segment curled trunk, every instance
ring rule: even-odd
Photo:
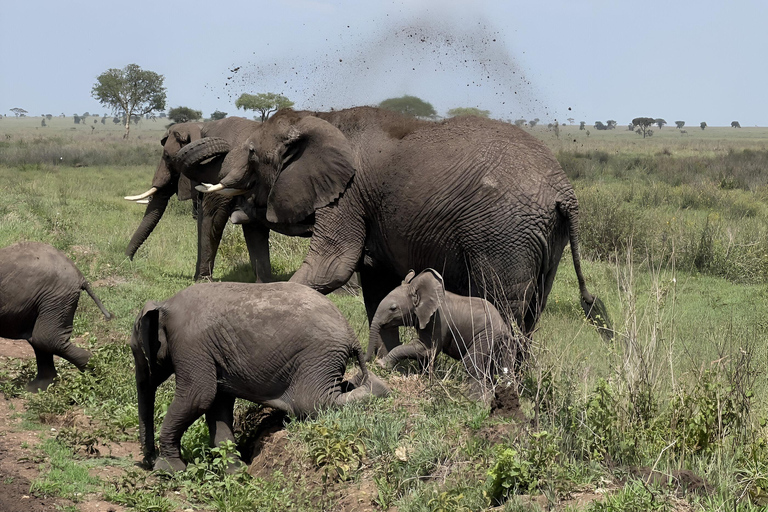
[[[209,183],[216,181],[217,177],[207,175],[204,171],[201,173],[199,168],[200,164],[213,157],[228,153],[231,149],[229,142],[225,139],[217,137],[206,137],[193,142],[185,146],[178,152],[174,158],[176,166],[184,173],[184,175],[195,181]]]

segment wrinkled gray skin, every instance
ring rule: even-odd
[[[314,229],[308,254],[292,280],[326,293],[341,287],[358,268],[369,321],[383,298],[400,284],[402,276],[413,268],[435,268],[442,274],[450,292],[485,297],[508,319],[513,319],[524,335],[531,334],[544,308],[565,246],[570,242],[583,307],[589,318],[606,323],[601,333],[610,337],[610,324],[604,306],[588,291],[581,268],[578,234],[578,204],[573,188],[551,151],[545,145],[521,129],[507,123],[467,116],[436,122],[420,121],[371,106],[328,112],[296,112],[283,109],[257,128],[245,145],[231,148],[222,165],[217,181],[197,180],[217,185],[206,189],[230,194],[250,190],[266,180],[274,184],[268,196],[260,195],[255,202],[266,209],[266,220],[273,222],[296,222],[314,214]],[[384,347],[397,344],[397,329],[383,329]],[[188,173],[189,161],[180,170]],[[202,138],[197,145],[211,144]]]
[[[81,273],[64,253],[46,244],[34,242],[22,242],[0,249],[0,336],[13,339],[25,339],[32,345],[36,357],[38,374],[27,386],[27,390],[35,392],[48,387],[57,375],[53,360],[54,354],[71,362],[80,370],[84,370],[91,355],[88,351],[78,347],[70,342],[74,317],[81,291],[86,290],[107,319],[113,318],[94,293]]]
[[[199,417],[205,413],[212,445],[234,439],[232,432],[233,408],[236,397],[273,407],[300,417],[309,415],[323,407],[346,404],[371,395],[383,396],[389,393],[386,385],[366,370],[359,343],[345,318],[330,300],[310,288],[295,283],[280,282],[267,284],[223,283],[204,283],[193,285],[161,303],[147,302],[136,320],[130,342],[135,361],[141,441],[145,464],[150,465],[155,457],[154,432],[154,401],[157,387],[174,372],[176,385],[174,398],[167,411],[160,433],[160,454],[153,468],[176,471],[186,468],[180,454],[180,442],[183,432]],[[350,381],[343,381],[348,357],[356,357],[362,370]]]
[[[176,193],[179,200],[194,199],[197,212],[198,254],[194,276],[195,280],[206,279],[212,276],[216,254],[228,219],[236,224],[241,224],[251,263],[257,282],[268,282],[272,280],[268,242],[270,227],[263,223],[255,222],[236,205],[243,200],[219,195],[204,195],[201,201],[199,192],[194,189],[198,182],[193,182],[179,172],[175,158],[182,148],[204,137],[217,137],[232,145],[241,142],[261,123],[238,117],[229,117],[225,119],[203,123],[181,123],[173,125],[162,139],[163,153],[154,175],[152,185],[158,190],[152,195],[141,223],[135,232],[126,250],[126,255],[132,259],[140,246],[145,242],[160,220],[172,196]],[[221,166],[221,159],[214,159],[197,167],[200,173],[217,174]],[[311,224],[286,234],[310,236]]]
[[[445,291],[443,280],[439,273],[432,269],[428,269],[417,275],[411,270],[401,285],[387,295],[380,303],[371,322],[368,352],[368,358],[382,342],[380,333],[382,328],[396,328],[400,326],[417,327],[419,341],[403,345],[389,346],[387,355],[376,362],[383,367],[392,369],[402,359],[416,359],[425,365],[432,362],[438,353],[443,353],[462,362],[471,378],[471,398],[488,403],[492,400],[495,376],[515,361],[515,338],[497,310],[490,302],[478,297],[461,296]]]

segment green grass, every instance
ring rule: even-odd
[[[136,315],[147,300],[164,300],[192,283],[196,241],[190,204],[173,200],[162,221],[131,263],[122,253],[144,210],[121,197],[147,189],[159,150],[160,130],[134,131],[133,151],[147,162],[116,166],[112,160],[120,154],[119,128],[102,164],[77,167],[40,162],[41,148],[72,146],[73,155],[88,148],[90,135],[52,124],[47,135],[20,120],[2,119],[0,133],[12,126],[9,141],[0,136],[0,156],[13,158],[0,168],[0,247],[22,240],[45,241],[65,251],[77,264],[116,319],[107,323],[87,295],[81,297],[72,336],[94,353],[91,373],[79,373],[68,363],[56,360],[61,376],[54,387],[33,397],[20,390],[34,371],[34,362],[4,361],[0,367],[0,392],[24,398],[24,429],[40,428],[41,421],[59,426],[57,439],[44,439],[40,448],[46,459],[34,492],[80,500],[100,491],[112,501],[143,512],[198,507],[219,510],[269,510],[278,502],[281,510],[331,510],[344,496],[355,492],[381,510],[483,510],[496,500],[504,510],[538,510],[523,493],[542,496],[555,505],[575,491],[600,487],[631,466],[655,466],[658,471],[689,469],[707,478],[715,490],[707,497],[686,496],[702,510],[749,510],[762,500],[768,476],[768,409],[765,380],[768,295],[768,248],[765,174],[760,168],[768,134],[765,129],[691,128],[687,137],[668,126],[646,141],[631,133],[590,131],[589,139],[575,127],[564,127],[558,140],[542,126],[531,131],[555,149],[573,181],[581,204],[585,271],[589,288],[605,302],[619,335],[607,346],[583,319],[569,249],[564,255],[549,301],[534,338],[529,365],[520,384],[525,422],[497,416],[463,397],[463,371],[457,363],[440,357],[435,375],[406,377],[376,369],[394,388],[391,397],[322,413],[315,419],[288,424],[284,468],[257,478],[221,474],[220,454],[207,448],[204,422],[195,423],[182,442],[195,470],[167,479],[150,476],[122,458],[123,476],[108,483],[86,473],[104,457],[82,460],[73,455],[97,444],[137,439],[136,393],[128,337]],[[215,280],[253,281],[241,231],[228,225],[216,263]],[[308,240],[272,235],[273,274],[287,280],[306,254]],[[645,488],[632,483],[610,485],[614,497],[592,508],[611,511],[649,506]],[[369,330],[361,296],[331,295],[365,346]],[[173,395],[173,379],[159,390],[155,413],[158,426]],[[57,423],[73,411],[89,419],[93,427],[63,427]],[[254,425],[240,421],[239,439],[252,439]],[[673,491],[656,489],[654,504],[666,504]],[[245,419],[250,408],[238,406]]]
[[[97,490],[101,483],[98,477],[91,476],[89,470],[92,465],[79,460],[73,459],[72,451],[66,446],[53,439],[48,439],[42,443],[40,447],[48,460],[41,472],[40,476],[32,483],[30,492],[42,496],[59,496],[77,502],[82,501],[86,495]]]

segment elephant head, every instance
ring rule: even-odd
[[[133,235],[125,253],[131,260],[138,249],[146,240],[157,225],[164,212],[171,197],[176,193],[179,200],[187,200],[193,198],[196,193],[192,183],[175,168],[173,159],[181,148],[192,142],[201,138],[202,123],[181,123],[171,126],[161,141],[163,151],[161,159],[156,169],[152,182],[152,187],[144,193],[137,195],[124,197],[130,201],[141,201],[150,198],[143,218],[139,226]]]
[[[336,202],[349,185],[355,173],[354,154],[350,143],[339,130],[327,122],[313,116],[290,111],[282,111],[258,126],[244,142],[232,145],[222,138],[206,137],[190,144],[181,150],[176,158],[180,171],[193,181],[202,183],[196,188],[203,192],[218,192],[225,195],[249,194],[253,210],[269,227],[312,223],[315,211]],[[226,154],[218,170],[199,165],[212,157]]]
[[[424,331],[434,318],[440,307],[445,301],[445,289],[442,276],[433,269],[427,269],[416,275],[412,269],[406,276],[402,284],[390,292],[380,303],[371,321],[368,354],[369,360],[381,343],[381,328],[412,326]],[[388,351],[393,348],[387,347]]]

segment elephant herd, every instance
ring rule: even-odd
[[[322,407],[388,394],[387,386],[367,369],[359,342],[339,310],[324,295],[342,286],[358,271],[370,329],[367,358],[389,368],[405,357],[428,362],[439,351],[462,361],[470,376],[471,397],[489,402],[498,371],[524,357],[524,340],[532,333],[547,301],[564,248],[569,242],[584,312],[606,339],[613,333],[603,304],[588,291],[581,267],[578,232],[578,205],[573,188],[551,152],[540,142],[514,125],[475,117],[459,117],[440,122],[419,120],[371,106],[326,112],[282,110],[263,123],[235,117],[203,123],[182,123],[171,126],[162,141],[163,153],[148,192],[125,199],[148,202],[143,218],[125,253],[132,258],[157,225],[173,195],[194,200],[199,244],[194,279],[211,279],[218,247],[227,221],[241,225],[257,283],[205,283],[193,285],[162,303],[148,301],[136,319],[130,342],[136,366],[141,441],[146,463],[155,460],[153,412],[156,387],[175,372],[176,391],[160,432],[160,455],[154,467],[175,470],[185,467],[178,450],[182,433],[204,412],[214,443],[232,438],[233,403],[237,396],[304,416]],[[69,343],[74,312],[81,288],[92,296],[106,316],[110,316],[65,255],[43,244],[24,243],[0,250],[0,260],[0,336],[28,339],[35,349],[39,371],[30,388],[45,388],[55,376],[51,357],[56,354],[84,369],[89,354]],[[271,283],[269,231],[310,238],[308,255],[288,283]],[[398,326],[417,326],[420,341],[400,346]],[[342,380],[349,357],[358,359],[361,371],[349,381]],[[23,279],[40,281],[38,287],[28,286],[27,298],[15,297]]]

